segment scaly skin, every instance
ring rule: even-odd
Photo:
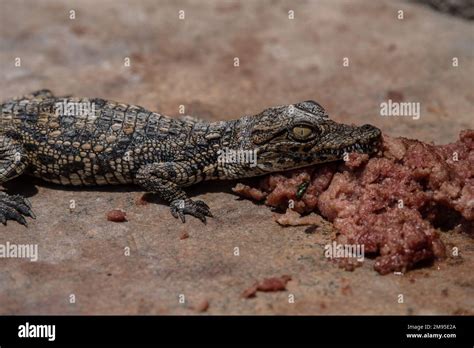
[[[189,200],[182,188],[205,180],[220,179],[233,179],[257,176],[273,172],[303,167],[317,163],[340,160],[346,152],[354,151],[368,153],[376,151],[381,133],[379,129],[369,125],[358,127],[339,124],[329,119],[320,105],[312,101],[270,108],[257,115],[243,117],[237,120],[215,122],[211,123],[194,119],[189,116],[177,119],[151,112],[139,106],[123,104],[101,99],[55,97],[49,90],[42,90],[29,95],[7,101],[1,105],[0,128],[0,184],[23,174],[28,174],[56,184],[81,186],[115,184],[138,184],[147,191],[156,193],[170,205],[172,215],[185,221],[185,214],[190,214],[206,222],[206,216],[213,216],[205,202]],[[26,224],[25,216],[34,217],[29,201],[19,196],[11,196],[0,192],[0,222],[5,224],[7,220],[15,220],[22,224]],[[256,151],[257,163],[235,161],[231,163],[220,160],[223,150]],[[87,110],[81,114],[77,109],[68,109],[72,105],[93,105],[95,110]]]

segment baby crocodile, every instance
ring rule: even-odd
[[[207,216],[212,217],[209,207],[202,201],[189,199],[182,188],[205,180],[246,178],[340,159],[349,152],[373,153],[378,147],[381,131],[370,124],[359,127],[339,124],[329,119],[323,107],[313,101],[269,108],[256,115],[228,121],[207,122],[190,117],[172,118],[139,107],[97,98],[56,97],[48,90],[42,90],[31,94],[4,102],[1,106],[0,127],[0,185],[25,173],[56,184],[73,185],[137,184],[147,191],[155,193],[169,203],[172,215],[185,223],[185,214],[190,214],[205,222]],[[34,217],[30,203],[25,198],[0,191],[0,221],[15,220],[26,226],[25,216]],[[256,161],[250,161],[254,154]]]

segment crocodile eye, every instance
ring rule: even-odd
[[[294,136],[301,139],[305,139],[309,137],[313,132],[314,131],[310,128],[301,126],[297,126],[292,129],[292,131]]]

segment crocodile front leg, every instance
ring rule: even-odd
[[[0,185],[22,174],[26,168],[27,164],[27,159],[24,154],[22,146],[15,142],[12,138],[5,136],[0,136]],[[25,226],[28,224],[23,216],[29,216],[35,219],[35,216],[31,208],[31,205],[28,200],[19,195],[8,195],[7,193],[0,191],[0,222],[6,226],[7,220],[14,220]]]
[[[206,216],[213,217],[207,204],[199,200],[194,201],[188,198],[182,187],[188,185],[197,173],[195,173],[190,166],[185,163],[179,162],[175,163],[169,162],[165,163],[155,163],[144,166],[140,168],[136,176],[136,182],[146,190],[157,194],[163,199],[169,203],[172,215],[176,218],[180,218],[183,223],[185,222],[185,214],[193,215],[205,223],[206,221]]]

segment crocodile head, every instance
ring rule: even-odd
[[[381,136],[381,131],[377,128],[367,124],[359,127],[336,123],[329,119],[323,107],[313,101],[306,101],[300,103],[269,108],[257,115],[241,119],[240,129],[238,136],[239,148],[257,151],[257,165],[254,171],[258,171],[262,174],[272,172],[298,168],[320,163],[341,160],[346,153],[354,152],[370,154],[377,151]]]

